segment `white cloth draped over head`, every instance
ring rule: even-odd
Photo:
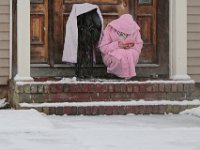
[[[102,24],[102,31],[103,29],[103,18],[100,11],[99,7],[96,5],[95,5],[88,3],[84,3],[82,4],[74,4],[72,8],[72,10],[69,16],[68,20],[66,24],[66,29],[65,40],[63,54],[62,61],[65,62],[73,63],[77,63],[77,59],[78,37],[77,17],[78,16],[82,14],[86,13],[92,10],[97,9],[97,12],[101,20]]]

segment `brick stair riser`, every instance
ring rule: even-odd
[[[70,115],[119,115],[134,114],[139,115],[139,114],[143,115],[152,114],[168,114],[170,113],[177,114],[182,111],[186,109],[190,109],[193,108],[198,107],[200,106],[190,105],[192,106],[186,105],[188,106],[176,105],[140,105],[136,106],[86,106],[80,107],[82,106],[77,107],[73,106],[57,107],[43,107],[33,108],[48,115],[54,115],[52,114],[59,115],[65,115],[63,114]],[[29,109],[31,108],[27,108],[23,107],[19,109]]]
[[[191,95],[194,88],[194,84],[45,84],[47,85],[39,84],[29,84],[25,85],[16,85],[14,91],[14,95],[13,99],[19,103],[25,102],[28,103],[32,103],[55,102],[79,102],[102,101],[120,101],[118,100],[127,101],[132,99],[137,100],[141,99],[148,100],[163,100],[161,99],[170,100],[186,100],[193,99]]]

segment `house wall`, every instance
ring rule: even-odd
[[[9,5],[9,0],[0,0],[0,85],[6,85],[9,78],[9,25],[9,12],[10,14]]]
[[[196,82],[200,82],[200,0],[188,0],[188,21],[188,73]]]

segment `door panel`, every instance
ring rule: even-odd
[[[156,8],[156,4],[157,4],[156,0],[135,0],[135,17],[137,22],[141,28],[141,33],[144,43],[142,51],[139,62],[141,64],[153,64],[158,63],[157,60],[156,40],[156,25],[157,21]]]
[[[30,35],[31,47],[31,63],[47,63],[48,59],[48,0],[31,0],[31,23],[30,21],[31,27]]]

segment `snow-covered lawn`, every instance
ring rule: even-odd
[[[137,116],[135,115],[119,116],[47,116],[34,110],[0,110],[0,150],[200,150],[200,124],[199,111],[196,110],[188,111],[180,115],[159,115]]]

